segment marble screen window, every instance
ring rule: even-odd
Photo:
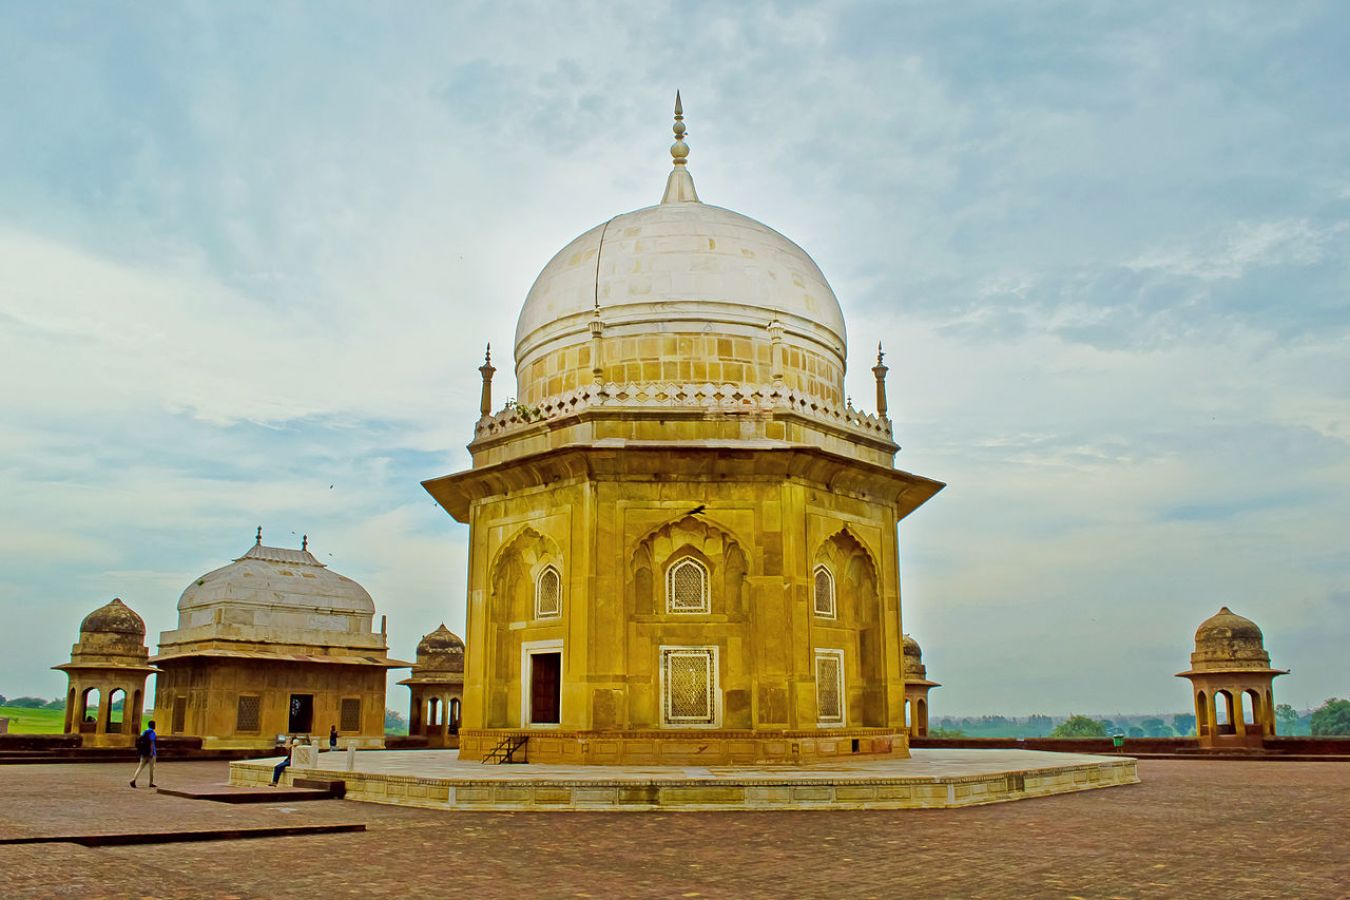
[[[535,612],[536,618],[553,618],[561,615],[561,580],[558,571],[552,566],[547,566],[540,572],[536,584],[536,607]]]
[[[718,717],[718,649],[714,647],[662,647],[660,667],[663,723],[669,725],[702,726],[716,725]]]
[[[828,618],[835,618],[836,612],[834,582],[832,574],[826,566],[820,565],[815,568],[814,575],[814,610],[816,615]]]
[[[707,570],[702,563],[691,557],[684,557],[670,566],[667,576],[667,611],[673,613],[710,613],[710,599]]]
[[[817,698],[817,722],[822,725],[844,725],[844,678],[843,651],[835,649],[816,649],[815,654],[815,667]]]

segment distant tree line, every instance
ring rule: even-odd
[[[0,694],[0,706],[6,706],[14,708],[37,709],[65,709],[65,701],[61,699],[46,700],[36,697],[25,696],[8,699]]]
[[[935,719],[929,732],[932,737],[1083,737],[1123,735],[1132,738],[1190,737],[1196,735],[1196,717],[1188,712],[1165,717],[1156,715],[1103,717],[1080,715],[1058,717],[1036,714],[1023,718],[1001,716],[957,717],[945,716]],[[1276,707],[1276,730],[1278,735],[1350,736],[1350,700],[1332,698],[1316,709],[1300,713],[1287,703]]]

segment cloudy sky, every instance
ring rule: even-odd
[[[769,223],[811,252],[839,294],[851,331],[849,390],[868,398],[874,334],[886,340],[900,466],[950,484],[901,527],[904,617],[938,682],[933,714],[1183,711],[1190,705],[1180,672],[1196,625],[1224,603],[1262,625],[1276,665],[1292,669],[1276,696],[1301,707],[1350,692],[1350,194],[1350,8],[1331,2],[648,4],[45,4],[0,2],[0,602],[5,626],[0,693],[57,696],[80,616],[119,595],[156,631],[173,627],[175,599],[190,581],[247,550],[260,523],[268,543],[295,547],[306,532],[319,559],[366,584],[389,619],[392,650],[404,658],[439,621],[463,630],[466,532],[430,501],[418,482],[466,467],[484,341],[508,360],[516,313],[536,273],[567,240],[614,214],[657,202],[667,173],[671,97],[682,89],[700,197]]]

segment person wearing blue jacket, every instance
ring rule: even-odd
[[[130,782],[131,788],[136,788],[138,779],[142,771],[148,768],[149,787],[156,787],[154,780],[154,766],[157,755],[157,743],[156,724],[155,720],[150,720],[147,727],[136,740],[136,747],[139,757],[139,764]]]

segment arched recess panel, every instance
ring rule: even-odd
[[[835,606],[834,619],[816,614],[820,624],[851,631],[855,649],[845,657],[856,660],[856,671],[849,671],[849,721],[868,727],[887,726],[887,707],[884,640],[877,567],[872,554],[850,530],[844,527],[823,542],[814,555],[811,575],[825,567],[832,576]]]

